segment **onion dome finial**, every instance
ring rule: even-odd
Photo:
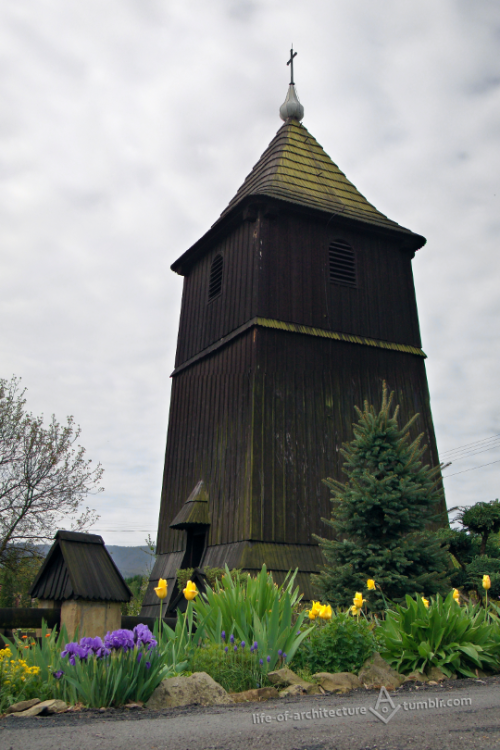
[[[293,69],[293,61],[297,54],[297,53],[293,51],[293,44],[290,53],[290,58],[287,63],[290,67],[291,77],[289,87],[285,101],[281,106],[279,111],[281,119],[285,121],[285,122],[290,119],[295,119],[300,122],[304,116],[304,108],[298,98],[295,88]]]

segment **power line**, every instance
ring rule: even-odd
[[[440,455],[446,455],[450,453],[456,452],[460,452],[466,448],[470,447],[472,450],[474,446],[478,447],[482,443],[483,443],[500,438],[500,433],[481,440],[459,446],[455,448],[440,452]]]
[[[443,479],[446,478],[458,475],[459,474],[464,473],[482,468],[493,464],[500,463],[500,459],[495,461],[494,461],[487,464],[475,467],[448,475],[443,476]]]
[[[445,460],[449,460],[454,463],[474,455],[478,455],[482,453],[487,452],[493,449],[500,447],[500,441],[491,446],[485,448],[481,450],[472,450],[456,457],[452,456],[446,456]]]

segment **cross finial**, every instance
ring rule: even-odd
[[[296,57],[298,53],[293,51],[293,44],[292,47],[290,51],[290,58],[288,62],[287,61],[287,66],[290,65],[291,67],[291,76],[290,85],[294,85],[293,64],[294,57]]]

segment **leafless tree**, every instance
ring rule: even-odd
[[[56,530],[69,524],[73,530],[85,530],[97,520],[96,512],[86,508],[77,520],[71,520],[79,510],[86,496],[104,490],[99,485],[103,472],[101,465],[91,469],[91,461],[85,459],[85,449],[76,443],[80,435],[80,427],[75,426],[73,417],[67,417],[67,425],[59,425],[54,415],[46,428],[43,422],[43,416],[35,416],[25,410],[25,389],[21,391],[19,378],[14,377],[9,381],[0,378],[0,566],[5,559],[7,550],[30,551],[36,545],[51,540]]]

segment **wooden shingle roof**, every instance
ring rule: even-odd
[[[426,244],[425,238],[398,224],[376,209],[353,185],[304,126],[294,119],[285,122],[219,218],[207,232],[172,264],[172,270],[182,275],[188,272],[191,262],[202,254],[208,245],[217,235],[238,206],[253,202],[253,198],[269,198],[305,209],[324,212],[331,218],[364,223],[368,228],[378,229],[383,232],[391,231],[403,236],[405,247],[414,251]]]
[[[208,504],[209,496],[203,481],[200,480],[170,525],[171,528],[183,530],[197,526],[205,526],[210,525],[210,521],[208,509]]]
[[[357,189],[348,179],[303,125],[296,120],[289,120],[280,129],[221,216],[222,218],[247,196],[263,195],[364,222],[369,224],[413,234],[410,230],[403,228],[376,209]]]
[[[132,593],[105,547],[102,537],[97,535],[60,530],[56,533],[55,540],[29,592],[31,597],[43,600],[60,601],[75,599],[116,602],[128,602],[132,597]]]

